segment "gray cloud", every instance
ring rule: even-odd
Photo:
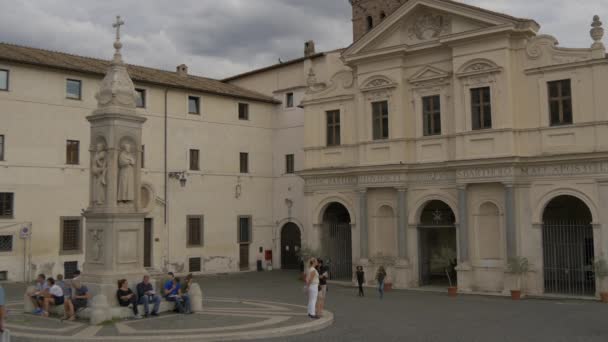
[[[352,39],[349,2],[345,0],[184,0],[177,1],[144,0],[0,0],[0,41],[69,52],[94,57],[111,58],[113,36],[111,24],[116,14],[122,15],[127,23],[124,29],[124,57],[131,63],[171,70],[178,64],[187,63],[193,73],[213,77],[223,77],[274,63],[280,58],[284,60],[301,56],[304,41],[314,39],[318,50],[328,50],[348,46]],[[594,14],[603,15],[608,21],[608,13],[599,12],[607,10],[608,0],[588,0],[582,1],[560,0],[462,0],[467,3],[517,16],[535,19],[543,26],[542,32],[555,35],[563,46],[585,47],[591,44],[588,32],[591,19]]]

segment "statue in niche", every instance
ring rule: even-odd
[[[105,144],[100,142],[96,147],[96,151],[94,152],[92,169],[93,183],[92,190],[93,194],[93,201],[95,205],[103,205],[105,202],[105,190],[107,183],[106,175],[107,173],[107,164],[106,151]]]
[[[134,188],[135,182],[135,178],[134,169],[136,161],[136,156],[131,152],[132,147],[130,143],[126,142],[122,146],[118,159],[118,165],[119,169],[118,178],[118,194],[117,199],[119,203],[126,203],[133,202],[135,198]]]

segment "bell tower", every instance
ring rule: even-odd
[[[358,40],[401,6],[409,0],[349,0],[352,6],[353,37],[355,42]]]

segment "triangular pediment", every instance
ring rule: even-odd
[[[458,2],[447,0],[410,0],[364,36],[344,51],[343,56],[347,58],[351,56],[373,53],[377,51],[412,50],[427,46],[435,46],[449,40],[486,34],[498,30],[521,29],[526,26],[534,33],[538,28],[538,24],[531,20],[521,19],[475,7]]]
[[[408,79],[409,82],[415,84],[428,82],[433,81],[441,81],[449,79],[452,75],[450,73],[429,65],[424,67],[414,74],[413,76]]]

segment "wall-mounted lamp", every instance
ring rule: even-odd
[[[170,172],[168,175],[169,178],[175,179],[179,180],[181,187],[185,187],[187,182],[186,171],[182,171],[178,172]]]

